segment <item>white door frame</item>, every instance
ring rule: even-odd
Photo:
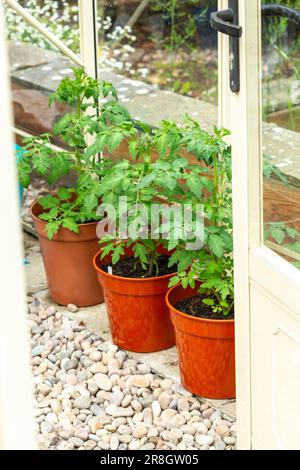
[[[299,306],[295,292],[300,291],[300,271],[264,245],[263,228],[263,176],[261,154],[262,150],[261,69],[261,0],[239,0],[240,26],[244,29],[240,42],[241,88],[238,94],[231,94],[229,84],[228,37],[220,34],[219,79],[219,88],[220,92],[219,109],[220,123],[231,130],[233,178],[234,261],[235,265],[235,303],[236,317],[235,324],[236,346],[237,402],[237,432],[239,449],[251,449],[253,432],[251,367],[256,365],[252,364],[251,343],[252,318],[251,314],[250,295],[254,287],[261,289],[264,296],[271,297],[274,304],[279,304],[283,311],[292,311],[300,315]],[[219,7],[223,9],[229,8],[227,0],[221,0]]]
[[[27,332],[26,318],[25,279],[22,263],[23,256],[19,201],[17,190],[17,179],[15,159],[15,153],[13,149],[14,136],[12,132],[13,122],[11,105],[12,101],[9,79],[9,67],[7,50],[4,31],[4,17],[2,8],[0,8],[0,92],[1,114],[0,139],[1,143],[0,174],[6,176],[2,180],[0,192],[0,212],[5,224],[0,233],[0,256],[2,267],[1,284],[1,311],[2,326],[0,332],[0,449],[11,450],[28,450],[36,448],[36,444],[33,414],[33,390],[30,360],[29,336]],[[77,65],[84,65],[86,72],[93,77],[98,77],[97,53],[98,49],[97,34],[97,0],[79,0],[80,18],[81,60],[22,8],[14,1],[9,2],[24,19],[37,29]]]
[[[234,94],[230,91],[229,78],[229,38],[221,34],[220,59],[220,97],[221,125],[230,129],[232,134],[233,200],[235,287],[235,308],[236,314],[235,325],[236,349],[237,415],[237,425],[238,449],[251,449],[251,380],[250,331],[251,327],[249,285],[250,248],[260,246],[261,242],[260,219],[259,221],[261,186],[260,157],[261,146],[257,138],[257,129],[260,128],[261,118],[260,109],[256,106],[260,101],[260,26],[260,21],[255,21],[249,27],[249,18],[260,18],[259,0],[239,0],[239,7],[240,25],[243,29],[243,34],[240,40],[240,67],[241,73],[240,80],[241,86],[239,94]],[[228,0],[221,0],[222,9],[228,8]],[[252,120],[247,118],[251,112]]]
[[[0,192],[0,212],[3,223],[0,233],[0,256],[2,273],[0,277],[1,305],[0,354],[0,448],[7,450],[21,449],[19,450],[35,449],[35,439],[33,413],[33,399],[30,361],[29,338],[26,321],[26,310],[25,287],[22,242],[20,227],[20,215],[19,198],[17,192],[17,181],[15,155],[13,148],[13,135],[11,129],[12,120],[11,97],[7,51],[5,42],[3,13],[0,7],[0,92],[1,114],[0,136],[1,146],[0,171],[2,178]]]

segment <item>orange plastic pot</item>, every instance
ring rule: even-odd
[[[41,207],[36,201],[31,208],[31,212],[39,239],[48,285],[50,295],[57,304],[66,305],[72,303],[80,307],[92,306],[101,303],[104,299],[103,292],[99,284],[94,270],[92,266],[92,259],[99,249],[98,239],[96,233],[97,222],[79,225],[80,233],[77,234],[64,228],[60,228],[57,234],[49,241],[46,231],[46,223],[37,217],[43,212]]]
[[[191,317],[179,311],[174,307],[179,301],[197,294],[197,290],[189,288],[185,290],[180,285],[169,290],[166,296],[166,301],[175,330],[176,344],[178,351],[180,372],[182,384],[188,391],[205,398],[216,399],[227,399],[234,398],[236,393],[235,388],[235,353],[234,330],[234,320],[209,320]]]
[[[103,265],[111,263],[111,257],[107,256],[102,260],[100,260],[101,251],[94,257],[94,264],[98,277],[99,281],[103,288],[111,332],[114,343],[121,348],[129,351],[138,352],[153,352],[167,349],[175,345],[174,330],[170,320],[167,307],[165,303],[165,296],[168,289],[169,278],[173,275],[168,275],[160,277],[144,279],[140,279],[125,278],[109,274],[100,268]],[[132,254],[127,251],[127,255]]]

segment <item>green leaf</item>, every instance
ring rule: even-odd
[[[41,176],[45,176],[50,166],[49,156],[47,150],[45,152],[45,149],[40,149],[40,151],[39,151],[33,155],[32,160],[33,169],[37,171]]]
[[[20,183],[24,188],[28,188],[28,187],[30,183],[31,167],[30,163],[27,158],[22,158],[18,163],[18,178]]]
[[[163,133],[157,140],[157,148],[159,153],[161,157],[165,156],[168,146],[168,135],[167,133]]]
[[[208,306],[214,306],[215,304],[214,300],[209,298],[205,299],[203,299],[203,303]]]
[[[289,227],[287,227],[286,230],[287,235],[291,238],[294,239],[298,236],[300,236],[300,234],[296,229]]]
[[[285,233],[284,230],[278,227],[271,227],[270,230],[270,234],[273,239],[280,245],[283,243],[285,237]]]
[[[133,249],[135,257],[136,257],[137,259],[138,257],[142,264],[143,263],[147,265],[148,263],[147,250],[145,246],[139,243],[136,244],[135,244]]]
[[[67,200],[71,197],[71,193],[72,191],[70,189],[61,187],[61,188],[58,189],[57,194],[59,198],[59,199],[63,200]]]
[[[129,144],[129,152],[132,159],[135,159],[138,154],[138,142],[135,140],[131,140]]]
[[[154,181],[157,176],[158,175],[154,172],[151,173],[143,177],[137,186],[137,189],[141,189],[147,187]]]
[[[119,261],[122,255],[124,255],[124,249],[122,245],[117,245],[114,250],[112,258],[112,263],[115,264]]]
[[[55,219],[56,219],[59,213],[59,208],[57,207],[55,207],[50,210],[50,211],[39,215],[39,217],[41,220],[48,221]]]
[[[208,243],[209,247],[217,258],[221,258],[223,256],[224,250],[224,245],[222,240],[219,236],[211,234],[210,236],[209,234]]]
[[[176,178],[172,177],[172,175],[168,173],[166,173],[163,178],[163,181],[168,189],[171,191],[173,191],[175,187],[177,182]]]
[[[180,272],[184,271],[189,268],[192,264],[194,260],[194,256],[193,256],[192,252],[188,251],[183,251],[185,252],[182,252],[178,265],[178,271]]]
[[[41,197],[38,201],[40,205],[41,205],[43,209],[51,209],[58,206],[59,202],[58,198],[55,197],[51,195],[48,195],[44,197]]]
[[[50,221],[46,226],[46,230],[49,240],[52,240],[55,234],[57,234],[59,230],[60,225],[59,221]]]
[[[178,240],[170,240],[168,244],[168,251],[172,252],[170,251],[172,251],[178,246],[179,242]]]
[[[62,226],[67,229],[78,234],[80,231],[77,223],[72,219],[68,218],[64,218],[62,221]]]
[[[181,282],[180,278],[178,277],[180,276],[175,276],[171,278],[169,282],[169,288],[171,288],[175,286]]]
[[[106,245],[105,246],[101,248],[101,260],[105,258],[106,256],[110,254],[110,252],[114,250],[114,242],[109,243],[108,244],[106,240],[100,240],[99,243],[101,244],[106,243]]]
[[[202,193],[202,188],[203,186],[200,179],[199,175],[190,175],[190,176],[187,180],[187,185],[196,196],[200,197]]]
[[[86,195],[84,201],[84,208],[85,208],[87,212],[92,212],[98,205],[98,197],[96,193],[95,192],[91,192]]]

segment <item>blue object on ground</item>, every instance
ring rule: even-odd
[[[20,159],[24,156],[25,152],[19,145],[15,144],[15,150],[18,163]],[[23,186],[19,183],[19,192],[20,206],[22,206],[23,198],[23,194],[24,190]]]
[[[17,162],[24,156],[25,152],[19,145],[15,144],[15,149],[17,160]],[[22,206],[23,198],[23,194],[24,190],[23,186],[19,183],[19,191],[20,207]],[[24,259],[23,259],[22,263],[23,265],[27,265],[30,264],[28,260]]]

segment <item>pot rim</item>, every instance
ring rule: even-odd
[[[163,276],[147,278],[130,278],[119,276],[114,275],[106,272],[99,267],[97,263],[97,259],[100,255],[101,254],[101,250],[94,256],[93,261],[93,265],[98,274],[99,273],[110,279],[113,279],[134,282],[148,282],[152,281],[153,282],[157,282],[168,279],[177,273],[168,274]]]
[[[170,296],[173,291],[179,287],[184,288],[180,285],[182,284],[177,284],[177,285],[168,290],[168,291],[165,298],[167,306],[168,306],[169,310],[170,310],[177,315],[185,319],[189,318],[192,322],[193,321],[200,323],[218,324],[223,325],[221,324],[227,325],[231,324],[235,322],[235,319],[224,320],[208,319],[193,317],[182,312],[178,310],[171,304],[170,300]]]
[[[37,199],[31,204],[30,208],[30,212],[31,216],[34,220],[46,225],[47,223],[48,222],[41,219],[33,213],[33,210],[34,206],[39,204],[38,199]],[[99,219],[99,221],[84,223],[78,224],[79,227],[82,227],[94,225],[99,223],[100,221]],[[69,230],[71,232],[69,229],[65,228],[65,230]]]

